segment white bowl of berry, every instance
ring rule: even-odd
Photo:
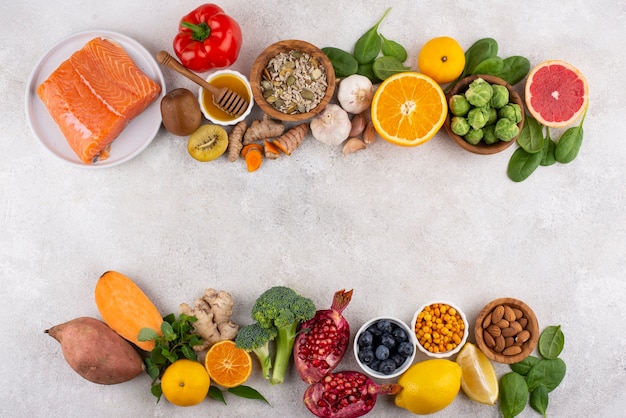
[[[381,379],[388,379],[398,377],[412,365],[416,352],[416,342],[415,333],[402,321],[396,318],[385,316],[374,318],[363,324],[356,334],[354,341],[354,352],[357,362],[364,372],[373,377]]]

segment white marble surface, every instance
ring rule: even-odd
[[[409,321],[418,304],[437,298],[457,302],[472,319],[486,302],[503,295],[523,299],[536,311],[541,327],[561,323],[567,340],[562,356],[569,369],[562,385],[550,395],[549,417],[624,417],[626,373],[625,337],[626,203],[623,70],[626,66],[625,1],[514,2],[483,1],[299,2],[280,0],[257,2],[223,1],[219,4],[240,22],[245,38],[240,57],[233,68],[247,74],[257,53],[275,41],[291,38],[347,49],[381,16],[387,6],[394,7],[379,31],[407,46],[412,67],[422,43],[435,36],[452,35],[465,48],[486,35],[499,40],[501,55],[526,55],[534,65],[548,59],[562,59],[578,67],[589,79],[591,103],[585,124],[585,140],[579,156],[572,164],[539,168],[527,181],[517,184],[506,178],[506,167],[514,147],[496,156],[477,156],[462,150],[440,132],[430,143],[409,150],[378,141],[365,151],[344,158],[339,150],[309,139],[291,157],[268,162],[252,175],[238,162],[197,163],[186,154],[185,139],[171,136],[162,129],[144,153],[119,167],[94,171],[71,167],[48,154],[30,131],[23,107],[27,80],[38,59],[60,39],[75,32],[92,29],[113,30],[134,38],[152,52],[169,49],[180,17],[201,3],[186,1],[65,1],[3,2],[0,8],[0,195],[0,269],[3,328],[0,416],[27,417],[309,416],[300,399],[306,386],[292,372],[283,386],[270,387],[255,373],[249,383],[263,393],[272,405],[231,397],[227,406],[211,401],[186,409],[153,400],[147,375],[117,386],[101,386],[84,381],[66,365],[58,344],[42,332],[51,326],[81,316],[99,317],[93,297],[94,284],[101,273],[112,268],[127,274],[141,286],[164,314],[175,311],[181,302],[192,302],[205,287],[229,290],[237,300],[236,321],[249,324],[249,310],[257,295],[271,285],[288,285],[311,297],[320,308],[328,305],[335,289],[354,288],[354,299],[345,314],[355,330],[370,317],[387,314]],[[461,393],[451,406],[433,417],[497,417],[499,409],[473,403]],[[382,398],[370,417],[412,416]],[[168,89],[195,86],[177,74],[164,70]],[[350,352],[340,368],[357,367]],[[537,414],[529,408],[521,416],[532,417]],[[500,376],[509,366],[496,365]]]

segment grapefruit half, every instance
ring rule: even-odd
[[[551,60],[540,64],[531,70],[528,76],[525,87],[525,100],[528,110],[537,121],[548,127],[559,128],[567,126],[573,122],[585,111],[588,101],[588,83],[580,71],[568,63],[558,60]]]

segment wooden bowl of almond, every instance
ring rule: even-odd
[[[477,345],[489,359],[499,363],[510,364],[516,363],[528,357],[536,347],[540,334],[537,319],[532,309],[523,302],[513,298],[501,298],[492,301],[485,306],[480,312],[475,323],[474,332]]]

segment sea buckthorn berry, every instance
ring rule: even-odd
[[[436,303],[425,307],[416,317],[415,330],[414,330],[419,343],[423,347],[428,351],[434,353],[444,353],[455,349],[461,342],[465,327],[463,320],[455,308],[443,303]]]

